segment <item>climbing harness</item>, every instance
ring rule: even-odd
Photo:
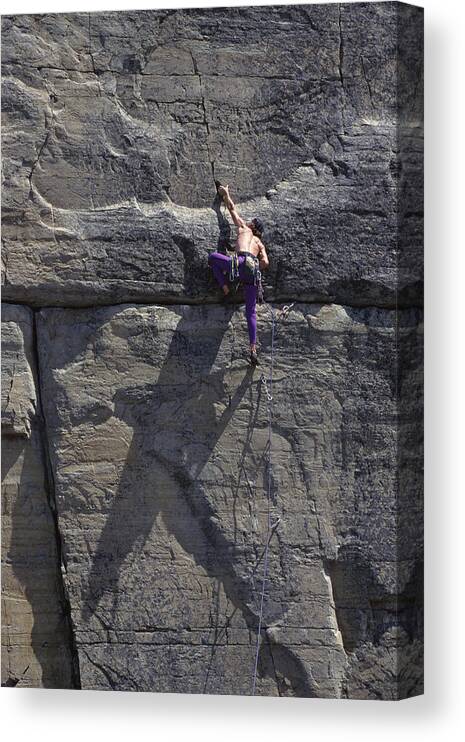
[[[245,282],[249,284],[257,286],[257,300],[259,304],[262,304],[264,299],[262,283],[262,275],[260,270],[258,257],[247,251],[240,251],[231,257],[237,260],[237,256],[245,256],[244,264]]]
[[[245,251],[239,251],[236,255],[244,257],[244,261],[243,265],[244,269],[245,277],[247,283],[257,285],[257,272],[259,269],[258,258],[253,254],[249,252]]]
[[[265,547],[263,557],[263,567],[262,582],[260,594],[259,617],[252,684],[252,695],[255,695],[258,670],[258,665],[266,588],[268,578],[269,550],[271,539],[281,519],[272,524],[271,515],[272,475],[272,431],[273,409],[273,379],[275,348],[276,312],[274,307],[265,302],[265,305],[271,313],[271,353],[270,368],[268,380],[262,372],[260,379],[266,394],[268,407],[268,424],[267,457],[267,530]],[[285,305],[279,313],[279,320],[285,319],[294,305],[294,301],[291,305]]]
[[[230,255],[231,260],[229,268],[229,280],[232,290],[237,291],[241,281],[242,280],[245,284],[257,286],[257,301],[260,305],[264,303],[264,295],[262,283],[262,276],[259,265],[259,259],[251,253],[244,251],[234,252]],[[243,280],[241,278],[239,268],[239,258],[242,255],[245,259],[243,264],[244,270]]]

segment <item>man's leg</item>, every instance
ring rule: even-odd
[[[208,262],[212,269],[215,278],[225,294],[229,293],[228,281],[225,274],[228,274],[230,269],[231,257],[222,254],[218,252],[209,253]]]
[[[256,285],[244,284],[245,299],[246,307],[246,315],[249,335],[249,339],[252,353],[256,353],[256,312],[257,290]]]

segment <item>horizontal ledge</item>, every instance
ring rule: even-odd
[[[205,300],[194,301],[182,298],[178,300],[140,300],[130,299],[123,301],[104,301],[96,303],[71,304],[51,303],[44,304],[17,300],[2,299],[2,305],[24,306],[36,311],[52,308],[63,309],[98,309],[103,307],[133,305],[148,306],[227,306],[237,305],[241,306],[245,301],[229,301],[227,305],[222,302]],[[328,299],[308,300],[287,297],[276,299],[272,298],[265,300],[266,304],[275,305],[292,303],[311,306],[324,305],[334,305],[343,306],[355,309],[370,309],[392,311],[423,310],[423,303],[393,304],[353,303]]]

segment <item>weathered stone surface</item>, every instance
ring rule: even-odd
[[[6,684],[227,693],[251,692],[267,514],[267,413],[265,388],[244,363],[245,323],[241,313],[217,305],[217,292],[206,265],[209,250],[226,248],[233,235],[214,195],[214,177],[229,183],[243,217],[262,216],[271,264],[264,285],[270,302],[299,301],[278,333],[273,395],[271,516],[283,519],[272,538],[257,688],[259,694],[363,698],[400,698],[422,692],[421,302],[422,298],[422,17],[420,9],[390,2],[377,3],[2,17],[2,271],[4,300],[40,308],[36,335],[28,307],[5,307],[2,418],[4,441]],[[266,308],[260,310],[263,373],[269,372],[270,324]],[[35,357],[40,354],[41,375],[36,378]]]
[[[63,594],[57,554],[54,522],[48,499],[40,428],[37,416],[37,400],[32,339],[32,310],[18,306],[4,306],[2,320],[2,495],[2,685],[22,687],[72,687],[69,627],[63,609]]]
[[[4,298],[42,305],[85,305],[134,301],[212,302],[215,293],[205,268],[207,253],[218,244],[218,220],[212,207],[215,176],[230,183],[244,216],[262,215],[272,264],[267,280],[267,292],[276,299],[325,300],[358,305],[418,304],[421,300],[421,266],[416,261],[421,244],[422,214],[411,198],[421,184],[422,49],[418,46],[418,13],[397,3],[354,4],[5,17],[3,21],[3,157],[6,188],[4,194]],[[400,180],[407,171],[411,197],[403,192],[405,241],[397,238]],[[399,109],[403,109],[403,137],[399,135]]]
[[[50,438],[60,527],[68,569],[65,577],[70,597],[83,687],[196,692],[249,693],[251,686],[267,508],[266,481],[267,406],[264,388],[242,358],[246,341],[243,313],[224,308],[141,306],[130,305],[86,310],[45,309],[39,313],[39,342],[45,411]],[[419,546],[415,537],[399,542],[397,473],[398,439],[397,431],[396,312],[335,306],[297,305],[278,328],[273,391],[272,519],[283,519],[270,544],[270,570],[264,620],[268,640],[261,647],[259,693],[315,696],[398,697],[398,648],[410,649],[415,638],[418,607],[409,585],[414,580]],[[261,309],[259,323],[267,368],[270,326],[267,308]],[[414,310],[400,313],[399,337],[412,333],[418,319]],[[412,520],[421,517],[421,503],[407,496],[403,508]],[[419,355],[409,344],[412,362]]]
[[[32,374],[32,312],[21,307],[7,306],[2,314],[2,374],[1,407],[2,435],[31,437],[31,422],[36,415],[37,401],[35,384]]]

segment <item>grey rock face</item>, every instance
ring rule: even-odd
[[[419,694],[422,687],[422,435],[422,46],[421,11],[395,3],[352,4],[3,17],[2,21],[3,299],[36,308],[35,332],[30,307],[5,306],[2,414],[6,468],[7,683],[40,686],[244,694],[252,691],[268,518],[281,521],[271,536],[256,691],[263,695],[394,699]],[[246,326],[240,306],[218,306],[217,289],[206,265],[209,251],[229,247],[235,236],[215,195],[215,178],[228,183],[244,218],[262,217],[271,265],[265,277],[265,297],[276,305],[296,301],[288,316],[278,321],[273,376],[272,465],[269,471],[267,386],[259,379],[270,372],[271,324],[268,306],[259,308],[260,368],[253,373],[246,363]]]
[[[241,356],[246,343],[243,314],[220,308],[123,306],[91,310],[44,310],[40,313],[39,338],[44,400],[56,475],[56,496],[68,570],[67,578],[84,687],[196,692],[249,693],[251,686],[267,508],[266,476],[267,412],[265,389]],[[270,571],[264,620],[269,642],[262,644],[260,692],[333,697],[347,692],[347,675],[360,652],[377,653],[378,681],[389,698],[397,696],[396,648],[409,645],[418,617],[418,607],[411,598],[419,544],[413,539],[398,542],[397,489],[396,377],[391,363],[395,345],[395,313],[335,306],[296,306],[278,330],[273,389],[272,520],[282,518],[270,545]],[[270,321],[265,307],[259,321],[264,348],[269,348]],[[413,331],[415,312],[404,312],[402,334]],[[422,516],[416,499],[405,503],[414,518]],[[265,350],[264,365],[271,361]]]
[[[246,218],[258,214],[264,219],[272,266],[266,282],[269,296],[276,299],[327,300],[358,305],[389,305],[421,302],[421,266],[405,258],[421,245],[422,212],[412,203],[405,211],[406,245],[397,241],[399,169],[404,161],[412,193],[421,182],[421,121],[421,53],[417,38],[417,14],[394,3],[372,4],[88,14],[13,17],[3,19],[3,156],[8,187],[4,199],[4,297],[13,301],[25,296],[31,304],[82,305],[142,301],[202,302],[214,299],[213,284],[207,280],[206,255],[217,246],[219,210],[213,212],[214,176],[229,182]],[[399,112],[403,99],[397,72],[406,68],[408,105],[402,105],[405,147],[400,148]],[[413,33],[400,40],[398,27],[413,27]]]
[[[49,504],[40,425],[38,419],[35,368],[33,357],[33,320],[31,310],[24,307],[4,306],[2,322],[2,685],[21,687],[48,687],[69,688],[72,684],[69,626],[65,615],[61,581],[59,573],[54,522]]]
[[[2,388],[1,392],[2,434],[10,436],[21,436],[29,438],[31,434],[31,423],[35,416],[37,405],[36,389],[31,369],[33,364],[32,357],[32,312],[20,307],[8,306],[2,314]]]

